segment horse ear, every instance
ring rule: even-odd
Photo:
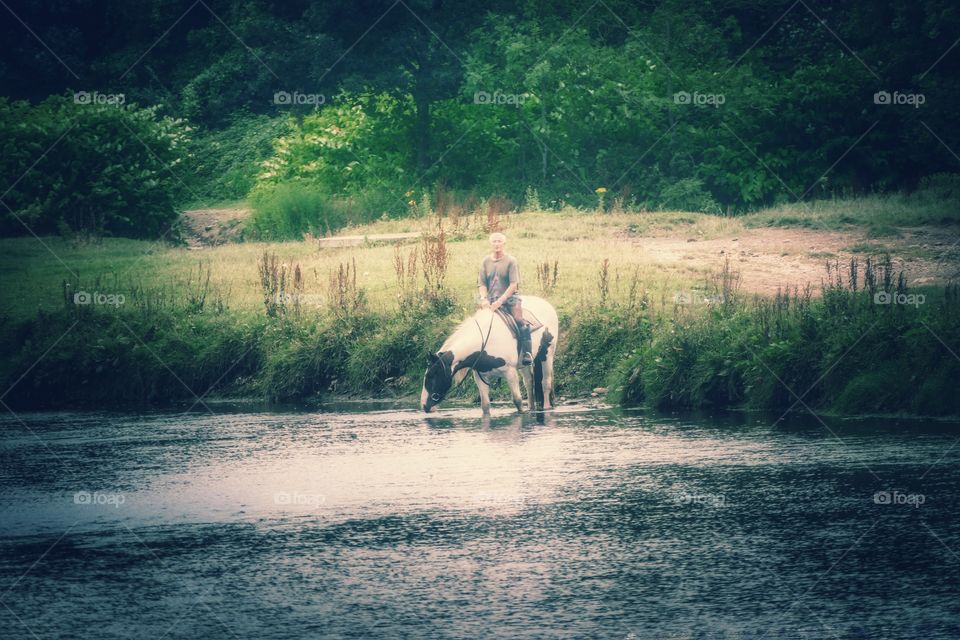
[[[437,354],[433,352],[428,352],[427,357],[428,364],[432,364],[438,360],[439,358]]]

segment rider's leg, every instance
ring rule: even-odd
[[[519,298],[515,298],[511,310],[513,317],[517,323],[520,346],[520,366],[527,366],[532,365],[532,344],[530,328],[523,318],[522,311],[522,304]]]

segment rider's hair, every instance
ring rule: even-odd
[[[504,233],[498,232],[490,233],[489,240],[491,242],[495,240],[500,240],[506,242],[507,239]]]

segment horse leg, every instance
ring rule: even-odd
[[[513,401],[519,413],[523,411],[523,403],[517,371],[514,367],[509,367],[508,365],[505,376],[509,385]]]
[[[490,403],[489,386],[482,381],[476,370],[473,370],[473,376],[477,387],[480,393],[482,414],[487,417],[490,413]]]
[[[536,396],[534,389],[533,375],[529,367],[525,367],[520,370],[524,383],[524,387],[527,391],[529,411],[536,411]]]

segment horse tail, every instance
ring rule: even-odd
[[[544,334],[542,338],[536,355],[534,359],[533,374],[534,397],[537,407],[542,408],[544,405],[544,395],[542,386],[543,378],[543,362],[545,361],[549,347],[553,340],[553,337],[548,328],[544,328]]]

